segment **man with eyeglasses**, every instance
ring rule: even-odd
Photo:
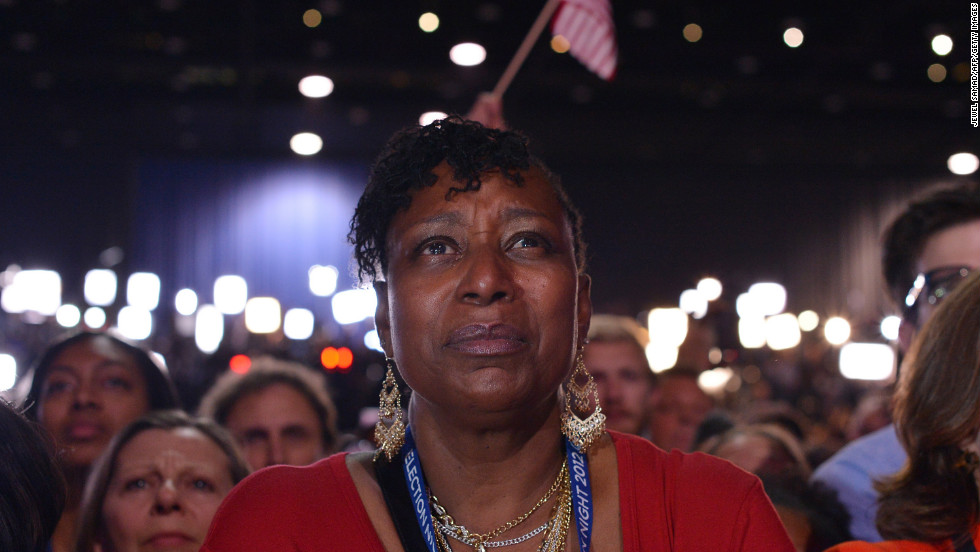
[[[913,341],[918,330],[929,318],[940,301],[972,271],[980,267],[980,184],[972,182],[935,190],[912,203],[892,222],[884,235],[883,271],[890,296],[903,311],[899,335],[899,349],[904,354]],[[883,540],[875,526],[877,495],[872,483],[899,471],[905,462],[906,455],[898,440],[894,427],[891,425],[853,441],[819,467],[811,480],[827,485],[838,492],[838,497],[851,516],[850,530],[854,538],[871,542]]]

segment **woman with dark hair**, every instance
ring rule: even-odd
[[[43,552],[63,510],[66,492],[64,480],[55,459],[53,445],[47,435],[5,401],[0,398],[0,551]]]
[[[233,486],[249,474],[250,469],[228,433],[214,422],[204,418],[194,418],[179,410],[152,412],[130,424],[118,433],[95,465],[86,487],[80,515],[76,552],[134,552],[141,550],[176,552],[197,552],[217,507]]]
[[[877,530],[888,540],[880,543],[850,542],[831,549],[838,552],[885,551],[975,551],[980,544],[980,471],[980,313],[980,273],[974,271],[937,308],[918,335],[903,364],[895,397],[893,415],[901,442],[910,459],[899,473],[877,485],[881,494],[876,519]]]
[[[483,550],[505,546],[511,552],[581,550],[794,550],[757,478],[727,463],[702,454],[665,453],[639,437],[605,431],[597,390],[581,359],[591,315],[590,280],[585,271],[580,216],[556,179],[541,162],[528,154],[526,138],[516,133],[491,129],[455,117],[397,133],[379,159],[355,211],[350,234],[362,279],[373,283],[379,301],[375,319],[389,368],[382,389],[377,453],[337,454],[308,467],[274,467],[261,470],[234,489],[217,514],[203,551],[276,550],[309,551],[342,550]],[[405,420],[395,366],[412,391]]]
[[[61,466],[68,484],[68,498],[64,513],[52,538],[53,552],[68,552],[75,532],[75,523],[82,489],[91,466],[122,427],[151,410],[179,408],[179,401],[174,386],[164,369],[152,360],[146,352],[106,333],[82,332],[63,339],[50,346],[42,355],[33,370],[32,383],[25,402],[25,415],[36,420],[54,437]]]

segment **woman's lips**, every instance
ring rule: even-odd
[[[94,422],[77,422],[70,425],[66,432],[68,439],[74,441],[86,441],[98,438],[104,434],[104,429],[102,425]]]
[[[178,547],[194,541],[192,537],[180,532],[164,532],[155,534],[144,542],[153,548],[165,550]]]
[[[446,347],[465,354],[483,356],[501,355],[515,353],[526,347],[526,341],[523,335],[516,327],[505,324],[472,324],[453,331],[450,337]]]

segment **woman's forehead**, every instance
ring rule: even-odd
[[[498,169],[487,170],[479,175],[479,189],[463,190],[466,183],[454,178],[453,170],[447,163],[443,162],[431,171],[438,178],[434,184],[410,192],[410,202],[407,208],[396,216],[396,220],[407,214],[407,218],[426,217],[434,213],[443,213],[460,209],[478,209],[485,207],[496,211],[505,216],[512,216],[516,212],[535,213],[558,220],[567,218],[556,191],[544,173],[535,167],[519,171],[521,179],[520,185]]]

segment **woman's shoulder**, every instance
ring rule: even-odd
[[[618,433],[610,431],[617,448],[617,456],[621,464],[621,473],[625,467],[627,473],[633,473],[639,476],[661,475],[670,479],[682,481],[693,478],[702,484],[710,484],[715,481],[725,481],[728,487],[733,484],[749,487],[759,484],[757,478],[726,460],[699,452],[687,453],[676,450],[666,452],[647,440],[636,436]]]
[[[931,552],[953,550],[951,546],[943,547],[938,547],[931,544],[920,542],[904,540],[899,540],[895,541],[888,541],[873,543],[862,541],[853,541],[842,543],[830,548],[824,552]]]
[[[239,483],[224,500],[214,518],[203,550],[215,552],[245,549],[276,549],[280,544],[308,542],[315,543],[321,536],[346,534],[346,530],[353,530],[355,534],[373,535],[370,522],[364,513],[346,462],[347,453],[340,453],[308,466],[276,466],[259,470]]]
[[[620,488],[620,509],[623,520],[624,542],[648,543],[663,538],[663,547],[679,549],[777,550],[788,551],[794,549],[757,477],[724,460],[701,453],[665,452],[648,441],[636,437],[610,432],[616,445]]]
[[[345,458],[348,453],[340,453],[306,466],[297,466],[277,465],[261,469],[251,474],[237,485],[229,496],[235,495],[238,500],[249,498],[265,499],[271,496],[277,496],[282,500],[282,495],[287,492],[294,496],[322,496],[325,487],[335,488],[337,484],[350,479],[350,475],[346,468]]]

